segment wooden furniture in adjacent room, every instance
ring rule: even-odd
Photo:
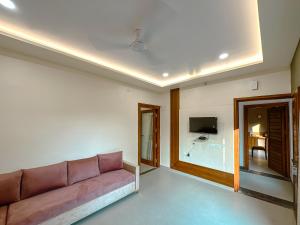
[[[260,150],[265,152],[265,158],[267,161],[267,138],[262,136],[250,136],[249,139],[249,143],[251,147],[251,154],[253,159],[254,151],[255,150]],[[259,140],[263,140],[264,142],[264,146],[262,146],[258,144]]]

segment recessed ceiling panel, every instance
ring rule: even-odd
[[[184,0],[64,0],[13,0],[16,6],[13,10],[0,6],[0,30],[3,35],[11,36],[49,49],[80,58],[86,61],[104,66],[129,76],[160,86],[168,86],[199,77],[212,75],[222,72],[263,62],[259,17],[257,1],[215,0]],[[221,54],[228,54],[222,60]],[[162,76],[167,72],[169,76]]]

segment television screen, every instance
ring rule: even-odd
[[[213,134],[217,134],[217,117],[190,117],[189,120],[189,128],[190,132],[195,133],[204,133]]]

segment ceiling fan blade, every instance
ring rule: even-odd
[[[142,37],[143,41],[147,43],[147,42],[151,40],[151,35],[164,28],[171,22],[174,20],[177,14],[175,10],[173,9],[167,4],[161,0],[142,0],[140,4],[139,15],[137,15],[137,21],[135,25],[135,28],[139,28],[143,30],[142,35]]]
[[[130,42],[123,41],[117,40],[108,40],[104,38],[100,37],[90,37],[90,41],[93,46],[98,50],[103,51],[121,50],[128,50],[130,46]]]
[[[145,59],[153,65],[160,65],[164,64],[164,63],[162,59],[158,57],[150,51],[148,50],[144,50],[146,51],[140,52],[142,56],[144,56]]]

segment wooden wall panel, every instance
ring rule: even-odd
[[[234,175],[230,173],[209,168],[200,166],[198,165],[194,165],[194,164],[181,161],[178,161],[175,165],[175,169],[180,171],[186,173],[196,176],[221,184],[231,187],[233,187],[234,181]]]
[[[170,92],[170,130],[170,164],[171,168],[174,168],[176,162],[179,161],[179,118],[180,98],[180,90],[178,89],[172,89]]]
[[[299,171],[299,145],[299,123],[300,103],[300,86],[296,91],[293,96],[293,147],[294,151],[293,154],[293,167],[296,167],[299,174]],[[296,218],[297,220],[298,216],[297,214],[298,208],[298,175],[293,175],[294,198],[294,210]]]
[[[294,93],[293,104],[293,134],[294,138],[293,140],[294,154],[293,156],[294,160],[298,162],[299,142],[299,119],[300,101],[300,95],[299,90],[300,92],[300,87],[299,87],[297,92]]]
[[[240,167],[239,150],[239,104],[240,100],[238,99],[234,99],[234,191],[237,192],[239,191],[240,185]]]

